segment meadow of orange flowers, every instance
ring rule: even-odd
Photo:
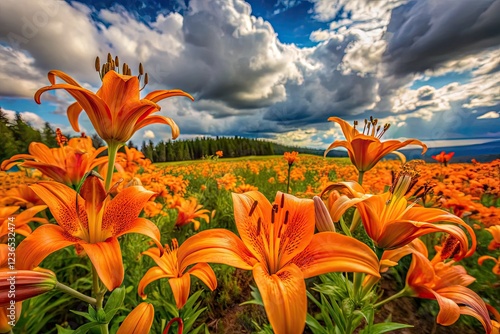
[[[80,112],[85,112],[108,148],[94,149],[89,137],[67,139],[58,131],[58,147],[50,148],[41,143],[31,143],[28,154],[19,154],[1,163],[0,182],[1,259],[0,264],[0,332],[26,333],[148,333],[255,332],[284,334],[303,333],[390,333],[419,324],[403,323],[405,319],[381,318],[380,311],[398,300],[412,298],[430,300],[422,310],[436,317],[432,322],[466,332],[499,333],[500,221],[500,160],[484,163],[453,163],[452,154],[444,154],[429,165],[420,160],[407,161],[397,150],[409,144],[419,144],[425,154],[426,144],[414,138],[403,142],[381,139],[390,125],[379,125],[376,119],[365,120],[363,129],[334,116],[328,120],[340,125],[346,139],[335,141],[326,151],[341,146],[348,150],[349,159],[332,159],[289,152],[282,156],[225,159],[222,151],[205,153],[215,159],[154,165],[140,152],[124,145],[137,130],[154,122],[171,126],[174,139],[181,131],[172,119],[157,115],[159,100],[177,96],[192,97],[183,91],[153,91],[140,100],[140,79],[147,83],[142,68],[138,77],[132,76],[128,67],[118,70],[119,59],[109,56],[105,65],[95,62],[104,86],[95,94],[61,71],[49,72],[50,86],[41,88],[34,98],[40,103],[40,96],[48,90],[65,89],[77,101],[67,109],[69,121],[77,132]],[[233,312],[235,300],[252,304],[238,307],[260,309],[260,316],[239,315],[240,327],[217,326],[217,321]],[[391,152],[396,152],[400,160],[383,160]],[[389,291],[385,282],[394,282]]]

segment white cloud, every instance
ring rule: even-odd
[[[45,123],[45,121],[38,115],[32,112],[25,111],[18,114],[20,114],[23,121],[29,124],[36,129],[40,130],[44,127]],[[3,111],[6,115],[6,116],[11,122],[15,120],[15,118],[16,112],[12,110],[2,108],[2,113]]]
[[[494,111],[490,111],[476,118],[479,119],[495,119],[500,117],[500,114],[498,112]]]
[[[146,130],[145,132],[144,130],[143,138],[148,139],[154,139],[155,137],[155,136],[154,132],[150,130]]]

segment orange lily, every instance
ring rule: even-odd
[[[474,292],[466,287],[476,280],[475,278],[467,274],[466,270],[461,266],[455,265],[453,260],[445,263],[441,257],[441,252],[438,252],[432,261],[428,261],[428,253],[426,247],[421,247],[412,252],[413,259],[408,272],[406,280],[406,284],[411,291],[411,295],[421,298],[430,299],[435,299],[439,303],[440,309],[437,318],[437,323],[445,326],[449,326],[457,321],[461,314],[473,316],[481,322],[487,333],[492,333],[492,324],[485,304],[481,298]]]
[[[479,265],[483,265],[483,262],[486,260],[491,260],[495,262],[495,264],[492,270],[493,273],[500,276],[500,257],[497,259],[491,256],[488,256],[487,255],[479,257],[478,262]]]
[[[325,157],[330,150],[337,147],[342,147],[346,148],[349,156],[352,163],[361,174],[371,169],[385,156],[390,153],[394,153],[398,155],[404,163],[406,159],[404,155],[395,151],[408,145],[418,145],[422,147],[422,155],[427,151],[427,146],[420,141],[415,139],[411,139],[401,142],[397,140],[389,140],[382,143],[380,139],[390,126],[389,124],[385,124],[382,130],[380,124],[377,128],[377,120],[372,118],[368,122],[365,118],[365,126],[362,133],[356,129],[357,122],[356,120],[354,128],[348,123],[340,118],[331,116],[328,120],[339,124],[343,132],[345,140],[337,140],[328,147],[324,154]]]
[[[43,224],[48,223],[47,219],[33,216],[47,208],[47,205],[38,205],[25,210],[19,214],[15,215],[14,214],[19,208],[19,206],[0,207],[0,240],[5,239],[3,238],[9,234],[7,233],[14,231],[19,234],[24,236],[28,236],[32,231],[28,223],[31,222],[37,222]],[[9,222],[15,224],[10,226]]]
[[[242,194],[233,194],[234,211],[235,221],[240,237],[225,229],[214,229],[202,231],[186,240],[179,251],[178,256],[184,260],[182,270],[190,264],[200,262],[221,263],[248,270],[252,270],[254,278],[261,294],[267,315],[275,333],[280,334],[302,333],[305,325],[307,306],[306,288],[304,279],[335,271],[362,272],[378,276],[378,259],[368,246],[353,238],[333,232],[325,232],[314,234],[315,220],[313,200],[307,199],[299,199],[291,195],[278,192],[274,204],[270,203],[264,195],[259,192],[253,191]]]
[[[435,155],[431,156],[432,158],[433,159],[441,163],[446,167],[448,162],[450,161],[453,156],[454,156],[455,152],[453,152],[445,153],[443,150],[439,155]]]
[[[122,235],[129,233],[141,233],[151,238],[161,249],[160,233],[156,225],[146,219],[137,217],[148,200],[154,193],[146,190],[140,186],[134,186],[123,189],[117,196],[110,200],[100,179],[96,176],[90,175],[83,184],[79,195],[72,189],[56,182],[41,182],[30,187],[46,202],[58,225],[49,224],[40,226],[36,230],[20,243],[16,250],[17,256],[17,264],[19,269],[30,269],[36,266],[48,255],[67,246],[74,245],[83,248],[89,257],[104,285],[111,291],[123,282],[124,272],[120,247],[117,238]]]
[[[220,158],[223,157],[223,151],[222,150],[218,150],[217,152],[216,150],[216,156]]]
[[[194,198],[188,199],[180,198],[180,204],[176,206],[178,212],[178,216],[175,225],[179,227],[186,225],[191,222],[194,224],[194,230],[198,230],[200,226],[200,221],[196,220],[197,218],[204,219],[208,223],[210,219],[208,214],[210,211],[206,209],[202,209],[203,206],[197,202],[196,198],[192,197]]]
[[[27,184],[19,184],[18,186],[9,190],[4,193],[5,197],[0,201],[0,205],[10,206],[11,205],[18,206],[29,209],[30,208],[37,205],[42,205],[44,202],[31,190]]]
[[[210,266],[205,263],[198,263],[187,271],[184,262],[185,258],[179,258],[178,254],[183,251],[184,245],[178,246],[177,240],[173,238],[171,250],[167,244],[165,247],[165,252],[161,256],[159,248],[153,248],[141,253],[151,257],[158,266],[150,268],[138,284],[138,293],[144,300],[148,296],[143,292],[147,285],[156,280],[163,278],[169,278],[169,283],[173,293],[177,308],[180,309],[184,306],[189,296],[190,290],[190,275],[194,275],[204,282],[212,291],[216,289],[217,285],[215,274]]]
[[[120,326],[116,334],[138,334],[149,333],[154,319],[154,306],[149,303],[143,302],[131,311]]]
[[[493,237],[493,239],[488,246],[488,250],[494,251],[492,250],[500,249],[500,225],[495,225],[485,229],[486,230],[490,232]]]
[[[156,123],[169,125],[172,130],[172,136],[175,140],[179,134],[179,128],[171,118],[151,114],[162,109],[156,102],[174,96],[184,96],[194,100],[192,96],[181,90],[161,90],[150,92],[144,99],[140,99],[139,77],[135,76],[119,74],[113,68],[103,76],[101,88],[96,93],[84,88],[68,75],[61,71],[53,70],[48,73],[48,78],[51,84],[38,90],[35,95],[35,101],[40,104],[40,95],[47,91],[58,89],[64,89],[78,101],[68,107],[68,115],[69,121],[75,131],[80,132],[78,118],[83,109],[87,114],[94,128],[100,137],[110,145],[114,146],[123,144],[130,140],[134,133],[145,126]],[[65,84],[55,84],[56,76],[66,82]]]
[[[298,156],[299,153],[295,151],[291,151],[293,152],[285,152],[284,155],[284,159],[287,161],[288,165],[293,165],[293,163],[299,159]]]
[[[335,201],[333,206],[335,214],[331,219],[337,219],[351,206],[356,205],[366,232],[378,247],[385,249],[393,249],[401,247],[409,243],[413,240],[423,235],[436,232],[444,232],[456,238],[461,245],[460,251],[456,256],[456,260],[472,255],[476,248],[476,238],[472,228],[460,218],[444,210],[433,208],[427,208],[419,206],[415,203],[410,204],[404,195],[409,191],[414,181],[409,175],[403,174],[396,182],[389,192],[377,195],[365,195],[362,187],[354,182],[340,182],[329,186],[326,190],[345,190],[347,195],[343,195]],[[463,226],[468,232],[473,240],[470,250],[467,236],[459,226],[441,223],[450,222]]]
[[[85,174],[96,167],[106,163],[109,159],[105,157],[96,158],[99,154],[106,150],[106,146],[95,150],[92,146],[92,140],[89,138],[74,138],[69,141],[67,146],[63,146],[59,148],[48,148],[44,143],[32,142],[29,146],[29,154],[18,154],[3,162],[0,167],[3,170],[7,170],[18,164],[24,167],[37,169],[45,175],[56,181],[76,188]],[[25,160],[21,163],[17,160]]]

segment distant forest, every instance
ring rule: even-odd
[[[282,145],[266,140],[236,136],[232,137],[203,137],[186,140],[175,140],[161,141],[155,144],[151,140],[142,142],[142,146],[138,147],[131,141],[127,145],[142,151],[145,156],[154,162],[162,162],[192,160],[197,160],[215,155],[215,151],[223,151],[223,157],[237,157],[253,155],[281,155],[285,152],[295,151],[305,154],[323,155],[324,150]],[[16,154],[28,153],[29,143],[36,141],[44,143],[49,147],[57,147],[55,130],[47,121],[41,130],[36,129],[22,119],[21,115],[17,113],[13,121],[9,120],[0,107],[0,162]],[[95,148],[104,146],[103,140],[95,134],[91,136]],[[330,152],[328,156],[346,156],[345,152]],[[64,135],[69,138],[74,137],[67,134]]]

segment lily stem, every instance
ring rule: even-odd
[[[105,187],[106,191],[109,191],[111,185],[114,169],[114,168],[117,152],[120,146],[119,144],[112,143],[108,143],[108,166],[106,178],[105,183]]]
[[[289,166],[288,170],[287,185],[287,191],[286,191],[288,195],[290,192],[290,174],[292,165],[290,163]]]
[[[93,298],[81,293],[78,291],[64,284],[57,282],[55,288],[60,290],[65,293],[70,295],[83,301],[95,306],[97,302],[95,298]]]
[[[373,305],[374,308],[377,308],[391,301],[405,296],[409,296],[409,292],[407,289],[407,287],[406,287],[402,289],[402,290],[395,294],[391,296],[380,302]]]
[[[92,265],[93,285],[93,289],[96,299],[96,310],[97,312],[101,309],[103,308],[103,303],[105,292],[105,291],[101,290],[99,277],[97,273],[97,271],[94,265]],[[108,328],[108,324],[106,323],[100,325],[101,333],[102,334],[107,334],[109,333]]]
[[[361,186],[363,182],[363,177],[365,172],[363,171],[359,171],[358,178],[358,182]]]

